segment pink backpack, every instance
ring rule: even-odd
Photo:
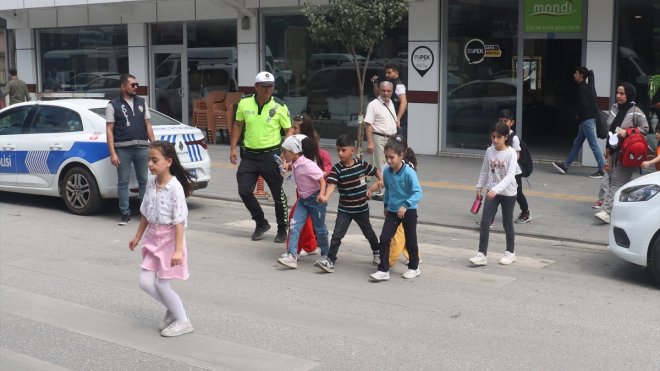
[[[648,144],[645,137],[637,127],[626,129],[627,135],[623,141],[623,143],[619,152],[619,161],[623,166],[632,167],[641,167],[642,162],[646,161],[648,148]]]

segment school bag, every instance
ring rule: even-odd
[[[587,77],[587,85],[590,90],[592,98],[592,106],[594,110],[594,117],[596,129],[596,134],[598,138],[603,139],[608,138],[608,125],[607,121],[609,113],[601,111],[598,107],[598,100],[597,95],[595,89],[595,80],[593,70],[589,70]]]
[[[533,163],[531,153],[528,147],[524,141],[519,138],[520,146],[521,147],[520,156],[518,160],[518,163],[521,170],[521,177],[528,177],[532,174],[533,170]],[[514,132],[511,136],[517,136]]]
[[[627,135],[624,140],[619,151],[619,161],[623,166],[632,167],[641,167],[642,162],[646,161],[648,148],[648,144],[645,137],[637,127],[635,127],[626,129]]]

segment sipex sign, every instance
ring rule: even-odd
[[[411,62],[414,68],[420,75],[422,77],[430,70],[434,63],[434,56],[432,50],[425,46],[420,46],[415,49],[412,54],[411,58]]]
[[[464,51],[464,55],[469,64],[478,64],[483,62],[484,58],[494,58],[501,57],[502,52],[499,45],[495,44],[487,45],[482,40],[478,39],[471,39],[465,44]]]
[[[560,33],[573,32],[582,32],[582,14],[583,4],[582,0],[525,0],[524,9],[524,28],[525,32],[541,32],[545,33],[552,32]]]

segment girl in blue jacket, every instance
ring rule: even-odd
[[[389,265],[390,243],[399,225],[403,223],[406,244],[409,252],[410,258],[407,271],[403,274],[403,278],[410,279],[420,276],[418,249],[416,229],[417,219],[417,206],[422,196],[422,190],[415,171],[403,161],[406,147],[403,143],[395,141],[388,141],[384,148],[384,152],[387,164],[383,167],[383,181],[385,189],[383,197],[385,219],[380,238],[379,250],[380,254],[380,263],[376,272],[370,275],[374,281],[389,280]]]

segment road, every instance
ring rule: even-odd
[[[284,270],[275,262],[284,246],[272,242],[275,227],[262,242],[248,239],[254,226],[242,204],[237,202],[191,197],[188,236],[191,279],[173,284],[182,298],[196,331],[178,338],[160,338],[156,328],[164,310],[136,286],[140,254],[126,247],[138,224],[134,221],[127,227],[118,227],[112,206],[93,218],[69,215],[59,199],[0,193],[0,370],[198,370],[373,370],[502,369],[539,370],[562,369],[660,369],[660,292],[646,272],[611,255],[604,246],[517,236],[518,262],[508,267],[496,264],[505,247],[502,233],[492,233],[488,267],[471,268],[466,260],[475,253],[478,237],[474,230],[427,225],[418,228],[422,254],[421,276],[411,282],[400,278],[404,265],[393,267],[390,282],[369,283],[368,275],[373,272],[368,244],[353,225],[340,250],[335,273],[326,275],[312,266],[313,256],[302,259],[297,270]],[[328,213],[328,227],[333,228],[335,213]],[[374,228],[380,231],[382,219],[373,217]],[[265,207],[273,224],[273,207]]]

